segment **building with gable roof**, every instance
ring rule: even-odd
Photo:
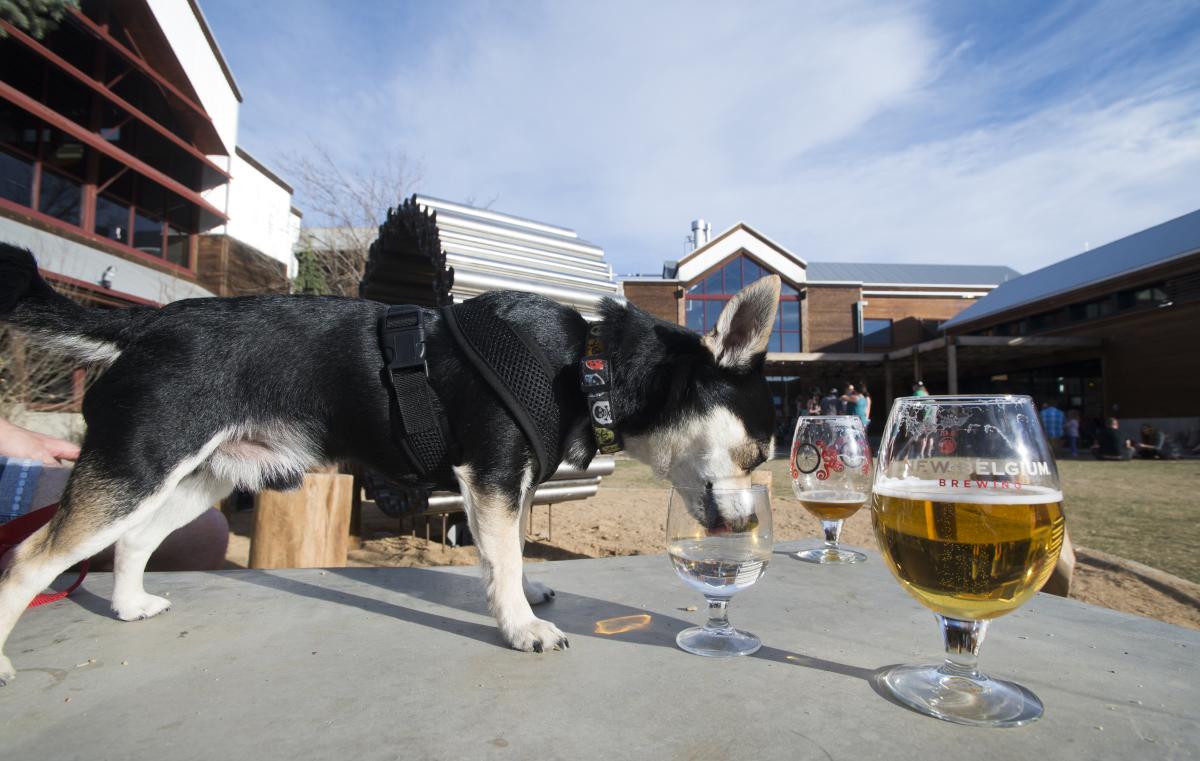
[[[702,333],[711,329],[728,300],[744,286],[767,274],[779,274],[782,286],[777,322],[768,346],[767,373],[774,388],[779,420],[793,420],[813,388],[845,390],[848,383],[869,385],[877,402],[908,391],[914,381],[923,379],[918,368],[901,367],[887,374],[886,354],[939,336],[938,326],[1019,273],[1005,266],[925,265],[810,262],[742,221],[708,241],[700,231],[695,248],[680,261],[666,263],[662,276],[625,278],[622,282],[625,298],[659,317]],[[882,426],[881,414],[874,412],[875,426]],[[702,221],[692,228],[703,232]]]

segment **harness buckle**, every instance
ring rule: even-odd
[[[425,368],[425,334],[420,307],[409,305],[390,306],[383,323],[382,343],[386,361],[390,370],[399,370],[416,367]]]

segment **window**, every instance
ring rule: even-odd
[[[771,273],[752,259],[743,255],[736,257],[687,288],[685,299],[685,323],[688,328],[699,333],[704,333],[712,329],[730,298],[745,286]],[[801,296],[795,288],[785,284],[781,287],[781,295],[774,328],[768,342],[768,352],[801,352]]]
[[[133,233],[133,246],[141,252],[159,257],[163,256],[163,223],[139,209],[135,211]]]
[[[76,181],[68,177],[44,170],[41,175],[38,211],[74,225],[80,224],[80,211],[82,196],[82,186]]]
[[[32,162],[0,150],[0,198],[15,202],[25,206],[30,206],[32,199],[33,173],[34,168]]]
[[[863,342],[864,348],[889,348],[892,344],[892,319],[863,319]]]
[[[96,206],[94,232],[111,240],[128,244],[129,240],[129,223],[130,209],[128,205],[114,198],[104,195],[99,195],[96,201]]]
[[[190,239],[188,234],[168,224],[166,228],[166,259],[170,262],[186,268],[190,262]]]

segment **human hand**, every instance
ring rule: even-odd
[[[0,418],[0,456],[39,461],[46,465],[55,466],[60,464],[59,460],[76,460],[80,452],[79,447],[67,441],[28,430]]]

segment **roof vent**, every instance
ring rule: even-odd
[[[702,219],[698,219],[691,222],[692,235],[688,238],[692,245],[692,250],[696,250],[709,242],[711,231],[711,225]]]
[[[672,280],[677,278],[678,270],[678,262],[673,260],[665,260],[663,263],[662,274],[662,278],[666,280]]]

